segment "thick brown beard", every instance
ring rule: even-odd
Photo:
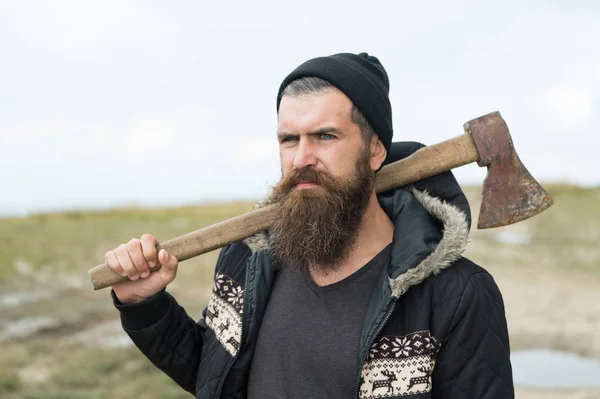
[[[347,179],[337,179],[326,173],[316,171],[311,167],[291,171],[273,190],[274,197],[281,204],[279,217],[271,228],[271,248],[278,267],[289,267],[300,270],[310,270],[322,275],[326,275],[338,269],[346,259],[356,240],[363,216],[369,203],[374,182],[374,175],[369,166],[369,152],[367,148],[358,157],[354,175]],[[303,190],[295,190],[294,187],[301,182],[317,183],[319,187]]]

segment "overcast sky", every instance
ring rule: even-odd
[[[136,203],[173,205],[191,202],[261,197],[280,176],[276,130],[275,98],[280,81],[300,63],[312,57],[342,52],[368,52],[378,57],[390,75],[395,141],[416,140],[429,145],[461,134],[463,122],[498,109],[507,122],[520,157],[533,175],[542,181],[564,181],[588,185],[600,184],[599,162],[600,128],[600,1],[407,1],[305,0],[301,2],[271,1],[120,1],[21,1],[0,0],[0,214],[24,214],[34,211],[112,206]],[[486,173],[474,164],[455,170],[460,183],[480,183]]]

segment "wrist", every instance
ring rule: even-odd
[[[144,301],[150,298],[154,295],[144,296],[137,294],[125,294],[113,288],[112,292],[114,297],[118,302],[119,304],[124,305],[131,305],[139,303]]]
[[[140,303],[149,298],[150,297],[143,297],[135,295],[131,296],[121,296],[117,293],[115,291],[115,294],[119,302],[124,305],[128,305]]]
[[[169,310],[172,298],[164,289],[159,292],[139,302],[123,303],[117,296],[114,290],[111,290],[111,294],[115,307],[119,310],[123,327],[127,330],[137,330],[145,328],[158,322],[166,315]],[[128,299],[134,300],[133,297]]]

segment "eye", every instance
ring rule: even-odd
[[[322,133],[324,134],[320,134],[320,136],[319,136],[321,140],[327,140],[325,141],[336,139],[336,136],[330,135],[332,134]]]
[[[293,136],[287,136],[280,138],[280,144],[290,143],[298,140],[298,138]]]

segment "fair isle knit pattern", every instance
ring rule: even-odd
[[[223,274],[218,274],[215,279],[212,294],[208,304],[206,318],[207,325],[215,334],[219,341],[232,356],[236,356],[240,347],[242,330],[242,320],[244,291],[239,284],[229,277]]]
[[[420,331],[401,336],[384,336],[378,339],[371,347],[369,353],[369,358],[363,367],[360,380],[359,399],[371,399],[403,396],[426,393],[431,391],[431,374],[435,364],[435,360],[440,348],[439,342],[427,331]]]

